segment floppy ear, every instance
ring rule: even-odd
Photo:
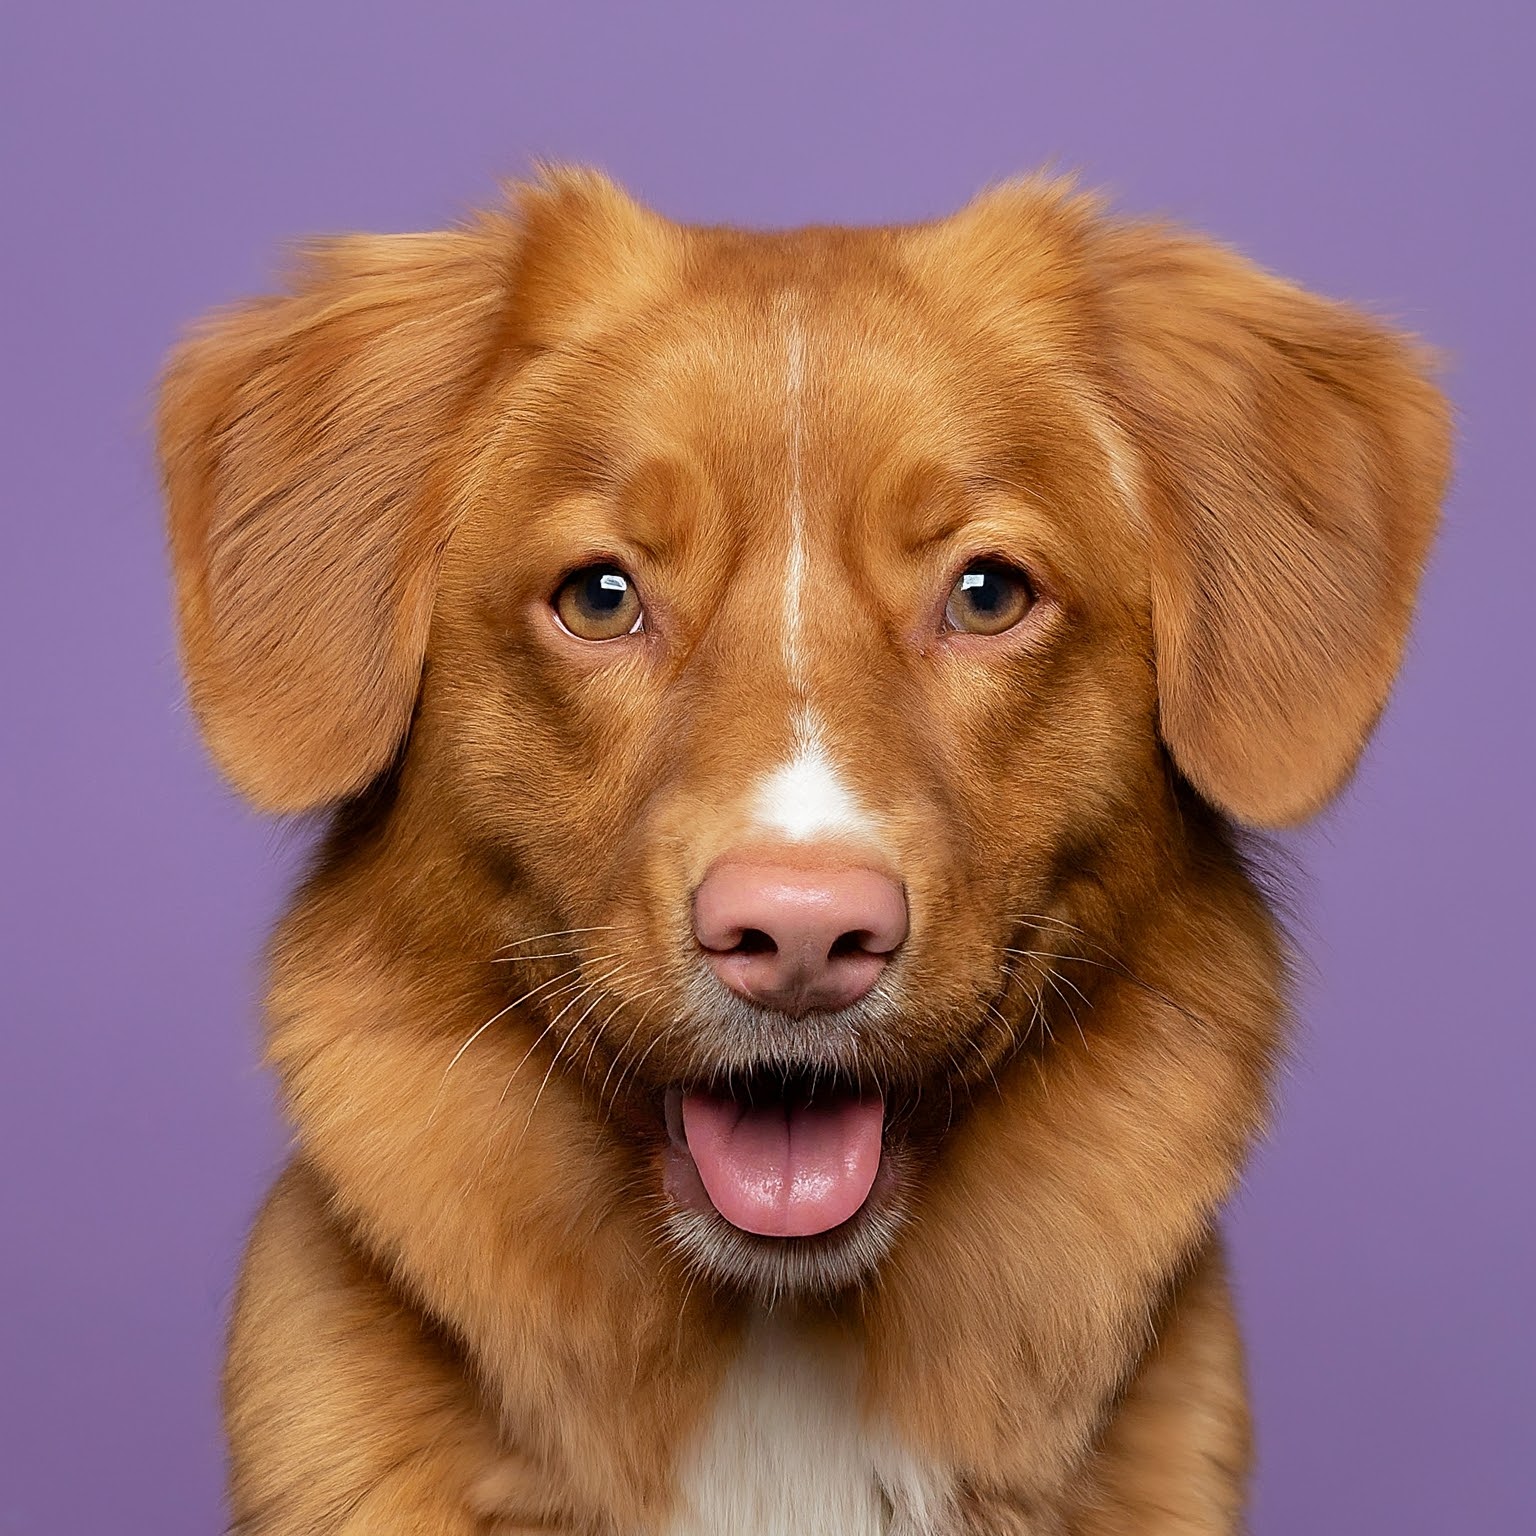
[[[1120,415],[1135,437],[1145,474],[1161,731],[1178,766],[1208,801],[1257,827],[1290,824],[1319,810],[1347,780],[1385,702],[1400,656],[1449,469],[1449,409],[1427,378],[1427,359],[1410,342],[1361,315],[1281,282],[1217,246],[1145,226],[1111,226],[1099,246],[1109,306],[1111,364]]]
[[[344,238],[309,251],[287,296],[264,299],[214,317],[174,354],[160,393],[159,438],[183,655],[193,705],[213,755],[233,783],[264,810],[299,812],[357,792],[389,764],[406,732],[418,688],[437,566],[452,520],[441,469],[456,428],[498,354],[515,240],[509,225],[491,222],[455,233]]]

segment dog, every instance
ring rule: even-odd
[[[450,232],[336,239],[307,250],[284,293],[216,315],[180,345],[163,378],[158,435],[190,702],[218,767],[262,811],[329,818],[270,956],[268,1046],[297,1148],[255,1226],[237,1294],[225,1381],[234,1529],[246,1536],[544,1531],[586,1536],[1213,1536],[1240,1530],[1251,1436],[1218,1215],[1261,1128],[1285,1031],[1287,948],[1244,839],[1317,813],[1345,784],[1393,683],[1449,469],[1449,418],[1422,347],[1363,314],[1305,293],[1202,237],[1113,215],[1098,198],[1042,177],[995,185],[951,218],[906,226],[754,232],[671,223],[595,172],[552,168]]]

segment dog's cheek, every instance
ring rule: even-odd
[[[645,702],[611,688],[588,690],[603,696],[581,700],[550,663],[449,630],[447,641],[431,667],[412,743],[412,768],[426,798],[453,816],[467,839],[489,857],[502,856],[523,876],[567,903],[581,904],[606,888],[644,796],[647,770],[655,768],[646,749]]]

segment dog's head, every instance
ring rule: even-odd
[[[416,907],[465,930],[547,1070],[578,1077],[595,1115],[638,1149],[671,1238],[709,1272],[762,1286],[851,1283],[881,1256],[963,1096],[1014,1054],[1058,987],[1057,954],[1087,963],[1221,814],[1260,827],[1296,821],[1320,807],[1349,775],[1392,681],[1446,469],[1444,410],[1409,347],[1370,321],[1289,287],[1201,240],[1105,219],[1092,201],[1039,181],[1003,187],[948,221],[908,228],[755,234],[671,225],[594,176],[562,174],[521,193],[512,211],[448,234],[339,240],[310,255],[290,294],[221,316],[181,351],[165,386],[161,437],[191,695],[217,761],[260,807],[291,812],[352,801],[376,785],[370,837],[408,845]]]

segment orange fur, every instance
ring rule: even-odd
[[[715,857],[744,843],[752,786],[793,749],[796,688],[813,692],[839,772],[879,818],[881,857],[905,884],[913,925],[876,1010],[842,1025],[784,1024],[776,1047],[849,1052],[901,1108],[889,1134],[888,1228],[864,1230],[857,1280],[817,1285],[840,1238],[804,1240],[777,1313],[858,1371],[862,1421],[923,1489],[887,1495],[893,1534],[1236,1532],[1248,1448],[1241,1366],[1214,1226],[1264,1116],[1284,1019],[1283,947],[1230,831],[1305,817],[1345,780],[1387,695],[1447,470],[1447,419],[1417,351],[1370,319],[1301,293],[1201,240],[1107,217],[1096,201],[1042,180],[1006,185],[931,226],[755,234],[671,225],[593,174],[562,172],[517,192],[509,209],[443,235],[342,239],[309,256],[290,293],[216,318],[177,353],[163,391],[161,443],[190,694],[220,767],[263,808],[333,808],[329,836],[273,947],[269,1043],[299,1147],[251,1242],[225,1382],[240,1532],[669,1532],[686,1513],[684,1475],[767,1303],[668,1227],[661,1093],[718,1070],[749,1020],[709,1007],[689,929],[690,895]],[[648,606],[643,634],[586,646],[552,624],[548,600],[566,572],[601,557],[631,570]],[[1018,629],[985,640],[939,632],[944,593],[966,559],[1003,556],[1030,571],[1039,599]],[[790,496],[804,507],[804,681],[787,679],[779,628]]]

